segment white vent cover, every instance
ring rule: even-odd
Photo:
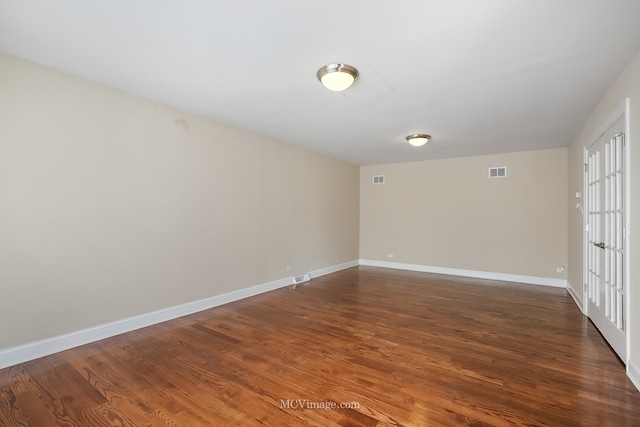
[[[302,274],[304,275],[294,276],[293,279],[293,288],[295,289],[297,285],[301,283],[310,281],[310,277],[309,274]]]
[[[507,168],[505,167],[491,167],[493,168],[489,168],[488,178],[503,178],[507,176]]]
[[[384,175],[375,175],[377,176],[373,176],[373,184],[384,184]]]

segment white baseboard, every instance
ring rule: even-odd
[[[574,301],[583,314],[584,315],[586,315],[583,299],[581,298],[579,294],[568,281],[567,284],[567,290]]]
[[[0,351],[0,369],[100,340],[191,314],[263,293],[293,284],[293,276],[261,284],[215,296],[112,322],[70,333],[37,341],[6,349]],[[349,262],[313,271],[308,274],[313,278],[358,265],[358,260]]]
[[[627,364],[627,375],[638,391],[640,391],[640,370],[630,359]]]
[[[332,266],[325,268],[312,271],[308,273],[311,279],[318,277],[336,272],[341,270],[359,265],[358,260],[353,260],[348,262]]]
[[[549,286],[563,288],[567,288],[567,281],[562,279],[547,278],[534,276],[515,275],[511,274],[470,270],[439,267],[411,264],[360,259],[360,265],[415,271],[450,275],[483,279],[513,282]]]

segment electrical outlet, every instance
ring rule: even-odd
[[[566,271],[566,270],[565,266],[561,266],[556,269],[557,273],[565,273]]]
[[[293,266],[290,265],[286,267],[286,271],[291,271],[293,270]]]
[[[393,258],[394,256],[394,254],[392,253],[388,253],[387,256],[387,258]]]

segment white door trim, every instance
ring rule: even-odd
[[[626,349],[623,362],[628,366],[630,346],[631,346],[629,330],[631,326],[630,317],[630,295],[632,291],[630,287],[631,280],[629,259],[631,259],[629,250],[630,222],[630,188],[631,184],[630,175],[629,153],[630,149],[630,128],[629,115],[630,99],[626,98],[609,116],[597,129],[587,141],[583,148],[583,162],[586,168],[588,157],[588,151],[615,123],[624,114],[625,147],[625,163],[624,167],[625,183],[625,192],[624,196],[626,237],[625,246],[625,259],[628,261],[624,264],[625,286],[625,315],[626,323],[625,327]],[[589,315],[588,305],[589,299],[587,293],[587,276],[588,272],[587,253],[588,238],[586,230],[588,217],[583,210],[583,218],[582,235],[583,243],[582,247],[583,255],[583,297],[582,301],[583,305],[582,310],[585,315]],[[585,169],[583,172],[583,192],[585,205],[587,195],[588,177]],[[582,209],[587,209],[584,205]]]

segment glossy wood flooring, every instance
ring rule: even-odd
[[[426,426],[640,426],[640,394],[625,375],[624,368],[590,322],[582,316],[566,290],[365,267],[356,267],[319,278],[295,289],[286,288],[5,369],[0,371],[0,426],[8,426]]]

